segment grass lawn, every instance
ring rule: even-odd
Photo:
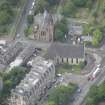
[[[82,61],[80,64],[76,65],[62,64],[56,66],[56,74],[60,74],[69,73],[73,73],[80,74],[82,69],[86,66],[85,65]]]

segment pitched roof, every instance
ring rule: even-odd
[[[35,25],[38,25],[40,28],[45,29],[51,24],[53,24],[53,18],[51,14],[52,13],[49,13],[46,9],[43,14],[40,14],[39,12],[39,14],[35,16],[34,21]]]
[[[72,35],[70,34],[75,35],[82,35],[83,31],[83,27],[82,26],[78,26],[72,25],[74,26],[69,26],[69,34]]]
[[[48,48],[47,54],[47,58],[53,59],[56,55],[57,56],[69,58],[84,58],[84,45],[74,45],[68,44],[58,43],[54,43],[49,47],[51,48]]]

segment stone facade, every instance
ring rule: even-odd
[[[79,64],[81,62],[85,61],[85,51],[84,50],[85,46],[83,45],[73,45],[61,43],[54,43],[48,48],[47,53],[45,56],[46,58],[54,60],[54,63],[57,64],[64,63],[75,64]]]
[[[34,37],[35,40],[48,42],[53,41],[54,27],[54,25],[52,15],[45,10],[43,14],[39,14],[35,16],[34,21],[33,31]]]
[[[67,63],[70,64],[79,64],[80,62],[84,62],[84,58],[65,58],[59,57],[55,57],[54,60],[55,64]]]
[[[55,67],[52,61],[48,60],[50,61],[46,61],[46,60],[42,58],[40,59],[41,60],[37,59],[32,63],[34,63],[32,68],[30,72],[26,76],[17,87],[13,90],[12,89],[11,100],[10,105],[36,105],[37,103],[46,92],[47,90],[51,85],[54,81],[55,77]]]

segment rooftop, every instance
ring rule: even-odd
[[[48,25],[53,23],[53,18],[51,14],[46,10],[45,10],[43,14],[39,13],[39,14],[35,16],[34,21],[35,25],[38,25],[41,29],[45,29],[49,26]]]
[[[48,62],[46,60],[40,57],[39,57],[34,60],[35,62],[33,63],[35,63],[31,70],[21,82],[13,91],[14,92],[16,93],[14,94],[18,94],[23,95],[27,93],[28,91],[29,93],[34,86],[35,88],[35,86],[38,82],[38,80],[39,82],[42,76],[42,74],[43,74],[48,70],[47,65],[51,64],[50,63],[50,62],[45,64],[44,62]]]
[[[84,56],[84,45],[75,45],[69,44],[57,43],[53,43],[50,47],[49,49],[48,47],[47,55],[46,53],[47,58],[51,58],[52,59],[56,56],[64,57],[69,58],[83,58]]]
[[[83,31],[83,27],[78,25],[70,25],[69,28],[69,34],[72,35],[82,35]]]

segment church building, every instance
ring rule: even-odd
[[[33,29],[34,39],[40,41],[50,42],[53,41],[54,31],[54,27],[53,18],[51,14],[46,10],[45,10],[43,14],[39,14],[34,17],[34,24]]]

